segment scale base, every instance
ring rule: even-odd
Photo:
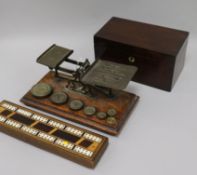
[[[139,98],[137,95],[123,91],[119,90],[115,90],[112,92],[116,95],[112,98],[110,98],[98,92],[97,96],[91,97],[76,92],[70,91],[66,91],[65,86],[68,82],[68,80],[55,77],[55,72],[49,71],[38,83],[43,82],[49,84],[53,87],[53,92],[62,91],[66,92],[69,98],[66,104],[61,105],[57,105],[51,102],[49,97],[44,98],[40,99],[33,96],[29,90],[20,101],[27,105],[56,115],[61,117],[93,128],[107,133],[111,135],[118,135],[124,123],[129,116],[129,114],[134,108]],[[87,116],[82,109],[78,111],[74,111],[70,109],[69,104],[72,100],[76,100],[80,100],[84,103],[84,107],[88,106],[92,106],[96,107],[97,112],[106,112],[112,108],[117,111],[116,118],[117,123],[112,125],[106,122],[108,121],[106,120],[97,119],[96,114],[92,116]]]

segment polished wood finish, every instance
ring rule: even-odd
[[[185,57],[188,38],[189,33],[184,31],[177,30],[159,26],[138,22],[119,18],[113,17],[96,33],[94,37],[95,55],[96,59],[104,59],[120,63],[134,65],[138,67],[138,71],[132,80],[134,81],[158,88],[169,91],[171,91],[179,75],[183,68],[184,64]]]
[[[94,168],[103,154],[108,144],[108,138],[95,133],[70,124],[53,118],[42,114],[31,110],[20,106],[10,102],[3,100],[0,104],[0,115],[5,108],[1,107],[1,105],[5,103],[13,106],[17,108],[17,109],[21,109],[36,115],[41,116],[49,120],[49,121],[53,121],[66,126],[66,127],[70,127],[82,131],[84,134],[81,136],[80,140],[84,140],[84,139],[83,135],[86,133],[90,134],[97,137],[101,139],[100,143],[93,142],[93,144],[89,146],[92,148],[87,148],[87,150],[92,150],[94,154],[90,157],[80,154],[77,153],[72,150],[65,149],[56,145],[56,144],[47,141],[40,138],[36,135],[32,135],[28,133],[24,133],[21,128],[16,128],[9,125],[6,125],[5,122],[0,121],[0,131],[4,132],[4,133],[19,139],[27,143],[29,143],[35,146],[58,155],[65,158],[85,166],[89,168]],[[17,113],[16,111],[11,111],[9,115],[5,117],[8,121],[14,114],[18,114]],[[46,134],[50,135],[54,130],[58,130],[59,129],[54,127],[53,131]],[[79,145],[80,142],[77,142],[76,144],[75,142],[75,146]],[[33,129],[33,124],[29,127]],[[39,121],[35,121],[36,124]],[[51,126],[47,124],[46,122],[46,125]],[[25,126],[27,125],[23,125],[21,126]]]
[[[34,107],[59,116],[91,127],[107,133],[113,135],[117,135],[120,131],[124,123],[128,117],[130,112],[132,111],[139,97],[134,94],[118,90],[114,91],[115,97],[110,98],[98,92],[97,97],[93,98],[71,91],[67,92],[69,99],[67,103],[63,105],[56,105],[50,101],[49,97],[41,99],[36,98],[32,96],[30,91],[20,100],[27,105]],[[68,105],[72,99],[77,99],[83,101],[86,106],[95,106],[98,112],[106,112],[110,108],[114,108],[117,112],[117,125],[109,125],[106,120],[102,120],[98,119],[95,115],[93,116],[89,116],[85,115],[83,110],[75,111],[71,110]],[[57,78],[52,70],[45,76],[39,82],[44,82],[50,84],[54,88],[54,92],[57,91],[63,91],[66,83],[67,85],[67,80],[62,78]]]

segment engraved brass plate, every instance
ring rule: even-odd
[[[122,89],[126,88],[129,82],[135,74],[137,70],[137,67],[130,65],[125,65],[112,62],[103,60],[97,60],[93,65],[89,71],[83,76],[81,80],[83,83],[90,84],[94,86],[98,86],[115,89]]]

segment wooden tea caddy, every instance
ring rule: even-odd
[[[187,44],[188,42],[189,32],[155,25],[116,17],[112,17],[94,36],[95,58],[106,60],[128,65],[132,65],[138,67],[138,70],[132,79],[133,81],[147,85],[167,91],[171,91],[175,84],[184,66],[185,61]]]

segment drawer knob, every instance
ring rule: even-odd
[[[131,56],[129,57],[128,58],[128,59],[130,63],[134,63],[136,59],[134,58],[136,57]]]

